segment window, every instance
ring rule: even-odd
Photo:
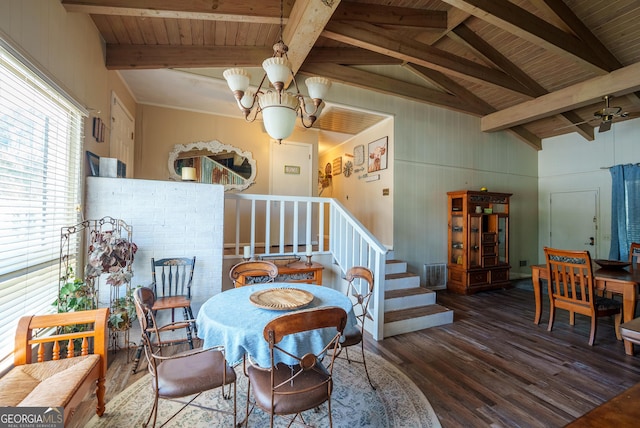
[[[615,260],[627,260],[630,246],[632,242],[640,242],[640,165],[626,164],[628,165],[617,165],[610,168],[612,180],[612,196],[611,245],[609,258]]]
[[[59,268],[61,227],[77,224],[79,214],[76,210],[80,200],[80,178],[83,112],[51,82],[4,43],[0,43],[0,245],[1,252],[0,263],[0,369],[11,363],[15,331],[18,320],[22,315],[54,312],[52,304],[57,295],[60,275]]]

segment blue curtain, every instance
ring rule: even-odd
[[[627,260],[631,242],[640,242],[640,165],[617,165],[610,168],[610,172],[612,177],[612,201],[611,224],[611,246],[609,255],[609,259],[616,260]]]

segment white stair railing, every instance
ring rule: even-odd
[[[331,198],[241,194],[225,194],[225,231],[233,230],[233,236],[224,236],[225,247],[233,249],[233,255],[228,257],[242,257],[242,247],[249,244],[252,255],[298,255],[311,250],[312,254],[331,254],[336,265],[340,267],[342,278],[352,266],[367,266],[374,274],[374,293],[370,306],[370,314],[374,321],[365,325],[375,340],[381,340],[383,336],[384,312],[384,287],[386,248],[356,219],[337,201]]]

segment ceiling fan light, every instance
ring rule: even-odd
[[[319,99],[321,100],[325,98],[331,85],[331,81],[323,77],[316,76],[305,79],[305,81],[310,97],[314,99]]]
[[[237,92],[235,91],[245,92],[249,86],[250,80],[250,74],[243,69],[239,68],[232,68],[224,71],[223,76],[232,92]]]
[[[289,60],[285,57],[270,57],[263,61],[262,65],[272,85],[276,86],[275,83],[278,82],[284,83],[288,80],[291,75],[291,65]]]

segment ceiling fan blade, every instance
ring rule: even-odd
[[[570,124],[571,125],[566,125],[561,127],[555,128],[554,131],[556,130],[560,130],[568,128],[577,126],[591,122],[593,119],[589,120],[587,120]]]
[[[611,129],[612,123],[611,121],[603,121],[600,126],[598,131],[599,133],[608,131]]]

